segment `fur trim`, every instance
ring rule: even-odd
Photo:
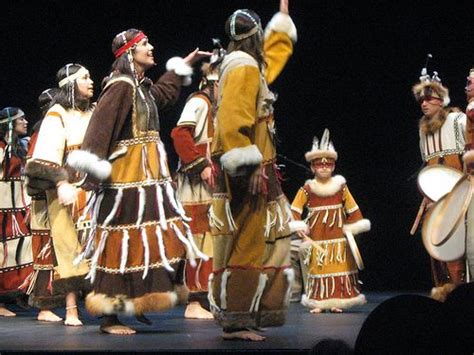
[[[37,296],[33,295],[30,295],[28,303],[32,307],[38,308],[42,310],[50,310],[54,308],[64,307],[66,306],[65,295],[63,294],[47,296]]]
[[[238,312],[216,311],[214,309],[213,313],[214,317],[218,322],[221,327],[226,328],[255,328],[259,326],[255,313],[248,312],[242,311],[244,312]]]
[[[119,295],[112,297],[99,293],[92,292],[87,295],[85,302],[86,309],[91,315],[96,316],[109,315],[113,314],[124,313],[128,315],[132,315],[136,314],[133,302],[133,299],[129,299],[124,295]]]
[[[249,146],[237,148],[233,148],[221,156],[220,161],[223,167],[228,173],[231,176],[236,176],[240,167],[249,166],[255,166],[261,163],[264,158],[256,145],[249,145]]]
[[[356,306],[365,304],[367,301],[365,295],[361,293],[357,296],[352,298],[344,299],[338,298],[334,298],[323,300],[318,301],[313,299],[309,299],[305,293],[302,297],[301,304],[306,307],[313,309],[313,308],[330,309],[334,307],[343,309],[347,309]]]
[[[192,81],[191,76],[193,73],[193,68],[186,63],[185,63],[183,58],[179,57],[174,57],[170,59],[169,59],[166,64],[166,69],[169,71],[174,71],[177,75],[182,77],[183,81],[182,84],[183,86],[187,86],[191,85]]]
[[[123,313],[129,315],[140,315],[147,312],[167,310],[175,306],[180,302],[186,302],[184,299],[187,295],[182,286],[178,286],[175,291],[169,292],[157,292],[149,293],[137,298],[130,298],[124,295],[118,295],[111,297],[101,293],[99,295],[92,291],[86,298],[86,310],[92,315],[97,316]]]
[[[438,287],[433,287],[431,291],[431,298],[432,298],[437,301],[444,302],[450,293],[457,287],[455,284],[451,283],[447,283],[442,286]]]
[[[75,150],[70,153],[66,163],[77,170],[88,173],[101,180],[105,180],[110,176],[112,168],[111,164],[106,160],[102,160],[96,155],[87,151],[81,150]]]
[[[412,87],[412,91],[417,101],[423,96],[426,88],[430,88],[431,90],[436,96],[433,95],[433,97],[437,97],[443,100],[443,106],[446,107],[450,103],[449,90],[441,84],[437,82],[433,81],[424,81],[416,84]]]
[[[312,160],[325,157],[326,158],[330,158],[336,160],[338,159],[338,155],[337,152],[328,150],[315,150],[305,153],[305,158],[307,162],[311,162]]]
[[[297,31],[296,27],[294,23],[289,15],[281,12],[277,12],[272,18],[265,28],[265,39],[270,35],[271,31],[280,32],[286,33],[294,43],[297,42]]]
[[[346,182],[345,178],[340,175],[334,175],[331,179],[324,183],[319,182],[316,178],[311,180],[306,181],[306,185],[310,185],[309,186],[312,192],[318,196],[323,197],[332,196],[342,189]]]
[[[272,327],[283,326],[285,322],[286,318],[286,310],[278,310],[274,311],[264,311],[260,312],[259,328],[260,327]]]
[[[181,304],[179,305],[185,304],[188,302],[189,296],[189,290],[187,286],[185,285],[177,285],[176,287],[175,285],[175,290],[177,297],[177,304]]]
[[[288,224],[290,231],[290,233],[294,233],[298,231],[302,231],[306,233],[309,233],[309,228],[307,224],[305,222],[301,221],[292,221],[288,223]]]
[[[344,224],[342,228],[344,233],[347,231],[353,233],[351,234],[356,235],[365,232],[370,231],[371,227],[371,223],[370,220],[366,219],[362,219],[358,221],[350,224]]]
[[[45,186],[55,187],[59,181],[68,181],[68,174],[66,170],[62,167],[54,165],[46,164],[41,163],[40,161],[30,160],[26,165],[25,169],[25,173],[28,177],[29,184],[31,184],[33,188],[37,188]],[[46,182],[51,182],[51,184]]]
[[[469,150],[464,153],[462,158],[464,163],[466,164],[473,163],[474,161],[474,150]]]
[[[85,275],[80,276],[75,276],[66,278],[62,278],[55,281],[53,281],[53,289],[55,294],[61,294],[65,295],[71,292],[84,292],[84,294],[91,291],[91,285],[90,281],[85,279]]]

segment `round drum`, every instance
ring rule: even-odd
[[[435,202],[439,200],[443,196],[450,192],[458,181],[459,181],[464,174],[460,171],[456,169],[442,165],[437,164],[424,167],[418,175],[418,186],[423,195]]]
[[[470,176],[465,175],[461,179],[454,187],[450,193],[442,197],[426,214],[422,230],[422,239],[425,248],[432,257],[438,260],[446,262],[453,261],[462,257],[465,252],[465,240],[466,236],[465,221],[465,215],[469,205],[472,195],[472,188]]]

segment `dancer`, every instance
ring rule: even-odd
[[[474,94],[474,67],[470,72],[467,78],[467,84],[465,89],[468,103],[466,110],[467,121],[466,126],[466,145],[465,149],[466,151],[463,156],[463,160],[465,164],[467,173],[474,175]],[[466,253],[467,268],[469,276],[469,280],[465,280],[471,282],[474,280],[474,199],[471,199],[471,203],[468,210],[467,221]]]
[[[213,314],[223,328],[223,338],[259,341],[266,339],[251,328],[282,325],[285,320],[293,274],[290,262],[290,237],[298,223],[290,227],[292,216],[288,202],[281,188],[276,162],[275,127],[272,104],[276,100],[267,85],[275,80],[285,65],[293,51],[293,44],[296,40],[296,29],[288,13],[288,2],[283,0],[280,3],[280,12],[273,17],[263,34],[259,16],[251,10],[237,10],[227,20],[225,28],[230,38],[227,55],[221,65],[219,85],[219,101],[212,152],[214,165],[217,171],[216,183],[210,215],[213,238],[214,258],[208,297]]]
[[[101,187],[95,193],[93,231],[82,256],[92,255],[89,277],[94,289],[86,298],[86,307],[89,313],[95,316],[102,316],[100,330],[105,333],[126,335],[134,334],[135,330],[122,324],[117,315],[123,313],[135,315],[141,322],[150,323],[143,313],[164,310],[186,301],[187,290],[183,283],[183,269],[186,250],[193,265],[195,256],[207,259],[196,247],[182,206],[176,199],[163,144],[160,138],[159,113],[174,103],[179,96],[181,85],[190,82],[189,77],[192,73],[191,64],[209,53],[194,51],[184,59],[176,57],[169,60],[167,64],[168,71],[154,83],[145,76],[145,72],[155,65],[152,46],[143,32],[133,28],[118,34],[111,43],[115,57],[110,76],[105,79],[105,85],[87,131],[82,149],[70,155],[69,164],[88,173],[87,188]]]
[[[186,215],[192,218],[190,225],[195,242],[203,253],[211,258],[207,261],[199,259],[197,267],[193,267],[187,262],[185,270],[185,281],[190,292],[189,301],[184,314],[185,318],[212,319],[212,313],[206,310],[206,305],[209,275],[212,271],[212,237],[210,231],[208,215],[209,209],[212,199],[212,189],[214,185],[214,173],[212,168],[210,148],[214,132],[214,119],[217,102],[218,76],[218,66],[224,55],[224,49],[216,49],[210,63],[203,64],[202,71],[203,76],[200,85],[200,90],[190,95],[179,120],[171,135],[173,139],[174,147],[180,158],[180,164],[177,177],[177,197],[183,205]]]
[[[300,263],[303,269],[305,292],[301,301],[303,305],[311,309],[311,313],[320,313],[325,310],[337,313],[354,306],[366,303],[366,299],[360,290],[357,265],[354,256],[348,243],[348,239],[357,234],[370,230],[370,221],[363,218],[359,208],[351,194],[347,186],[345,178],[340,175],[333,176],[338,155],[329,137],[329,132],[326,128],[320,143],[316,136],[311,150],[304,155],[316,177],[308,181],[299,190],[291,206],[296,218],[300,219],[304,210],[308,209],[308,214],[305,220],[308,226],[309,232],[308,236],[303,232],[298,232],[303,241],[300,247]]]
[[[7,107],[0,111],[0,161],[1,165],[0,178],[0,236],[1,240],[0,247],[0,316],[11,317],[17,315],[5,307],[4,303],[15,302],[15,298],[21,297],[20,287],[32,269],[31,242],[31,236],[29,228],[28,218],[30,207],[30,200],[24,188],[24,168],[29,139],[26,135],[28,122],[23,111],[19,108],[13,107]]]
[[[413,86],[412,91],[421,108],[423,115],[419,122],[420,148],[423,161],[426,165],[441,164],[461,171],[463,170],[462,157],[465,145],[466,115],[458,110],[446,107],[450,101],[448,89],[442,85],[441,80],[436,72],[430,77],[425,66],[422,70],[419,83]],[[431,258],[431,270],[435,287],[431,291],[433,299],[443,299],[444,289],[465,282],[465,258],[450,262],[443,262]]]
[[[87,262],[73,264],[75,257],[81,252],[82,236],[87,237],[88,223],[84,210],[87,198],[85,191],[76,187],[83,178],[79,173],[66,164],[67,155],[80,147],[94,107],[91,101],[93,94],[93,82],[87,69],[80,64],[67,64],[58,71],[57,78],[59,89],[54,98],[54,104],[47,112],[41,124],[31,157],[26,166],[29,192],[34,195],[43,192],[46,196],[46,206],[38,200],[33,214],[32,226],[39,235],[34,246],[35,264],[36,268],[30,278],[28,288],[32,304],[43,310],[66,305],[66,314],[64,325],[77,326],[83,325],[78,316],[77,299],[90,288],[84,278],[88,271]],[[57,319],[49,314],[39,314],[38,320],[56,321]]]

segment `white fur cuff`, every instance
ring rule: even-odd
[[[296,27],[294,23],[289,15],[284,13],[278,12],[273,17],[266,27],[265,32],[265,37],[268,37],[271,31],[287,33],[286,34],[290,37],[293,42],[297,42],[297,31]]]
[[[179,57],[174,57],[170,59],[169,59],[166,64],[166,69],[169,71],[173,71],[178,75],[184,77],[182,78],[183,80],[182,85],[185,86],[189,86],[192,82],[191,76],[193,73],[193,68],[186,63],[185,63],[183,58]]]
[[[365,232],[370,231],[371,227],[371,222],[367,219],[363,219],[356,222],[349,224],[347,224],[343,225],[343,232],[345,233],[346,231],[350,232],[354,235],[356,235]]]
[[[464,153],[462,158],[464,163],[467,164],[474,162],[474,150],[469,150]]]
[[[256,165],[261,164],[263,157],[256,145],[250,145],[245,147],[237,148],[232,149],[221,156],[220,161],[223,167],[227,172],[231,176],[236,176],[237,171],[240,167]]]
[[[92,175],[97,178],[101,180],[105,180],[110,176],[112,168],[111,164],[108,161],[99,159],[95,154],[82,150],[75,150],[69,155],[67,160],[67,164],[79,171],[85,172]]]
[[[289,228],[291,233],[296,233],[294,232],[302,231],[306,233],[307,235],[309,232],[309,228],[307,224],[305,222],[301,221],[293,221],[289,222]]]

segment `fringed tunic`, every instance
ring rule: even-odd
[[[89,283],[84,279],[89,270],[86,261],[79,262],[75,260],[79,255],[90,231],[90,215],[86,205],[91,194],[77,187],[77,200],[70,206],[63,206],[58,200],[56,185],[59,181],[67,181],[74,185],[80,185],[84,176],[66,164],[67,158],[71,152],[80,148],[93,110],[80,111],[72,109],[66,110],[60,105],[56,104],[48,110],[37,133],[33,135],[26,172],[28,193],[32,196],[31,224],[33,243],[33,270],[24,286],[30,296],[30,304],[41,309],[50,309],[56,307],[65,306],[65,296],[70,292],[74,292],[80,297],[91,289]]]
[[[24,168],[25,160],[16,155],[4,141],[0,139],[0,161],[1,165],[0,178],[0,301],[3,296],[15,297],[21,292],[19,288],[32,270],[31,237],[29,223],[30,199],[24,188]],[[22,139],[24,144],[27,141]]]
[[[177,177],[177,197],[182,204],[186,213],[192,220],[189,224],[196,244],[200,250],[210,258],[208,261],[197,259],[197,267],[193,267],[187,262],[185,273],[185,281],[188,288],[192,293],[189,298],[198,297],[194,300],[202,301],[199,296],[208,291],[208,279],[212,269],[212,238],[210,230],[208,214],[212,199],[212,189],[202,181],[200,175],[204,168],[211,166],[211,144],[214,133],[214,121],[213,108],[208,95],[203,92],[195,92],[187,101],[177,125],[172,132],[172,136],[175,149],[180,159]]]
[[[293,50],[293,43],[296,39],[296,29],[290,17],[282,13],[277,13],[267,27],[264,48],[266,64],[265,73],[261,72],[255,59],[243,51],[235,51],[226,56],[221,66],[216,132],[213,143],[213,161],[218,172],[216,188],[214,192],[210,218],[213,236],[214,254],[213,272],[209,280],[209,300],[213,314],[225,330],[264,326],[279,326],[284,324],[293,276],[290,260],[290,241],[292,217],[288,202],[282,191],[276,166],[275,127],[272,104],[276,100],[266,84],[274,81],[285,65]],[[265,179],[262,193],[253,196],[248,190],[250,174],[260,165]]]
[[[291,206],[296,218],[300,218],[305,208],[308,213],[305,220],[310,230],[309,236],[314,242],[304,242],[300,249],[303,254],[301,262],[309,269],[305,283],[305,291],[301,303],[305,306],[311,308],[329,309],[333,307],[344,309],[357,305],[364,304],[366,300],[360,289],[357,266],[345,236],[347,231],[357,234],[370,229],[370,224],[368,220],[364,219],[342,176],[337,175],[324,184],[320,183],[316,179],[308,181],[298,192]]]
[[[110,177],[102,181],[95,195],[94,220],[93,225],[94,233],[87,243],[83,255],[91,255],[91,269],[88,277],[92,281],[93,291],[86,298],[86,309],[94,315],[126,313],[140,315],[146,312],[166,309],[186,300],[187,290],[183,283],[183,267],[187,252],[192,263],[196,256],[203,257],[195,245],[184,209],[177,199],[168,167],[166,154],[159,132],[158,112],[176,101],[180,92],[181,80],[174,72],[169,71],[154,84],[146,78],[137,84],[133,78],[124,75],[112,77],[100,97],[85,138],[83,148],[86,155],[94,154],[97,160],[110,161],[112,170]]]

